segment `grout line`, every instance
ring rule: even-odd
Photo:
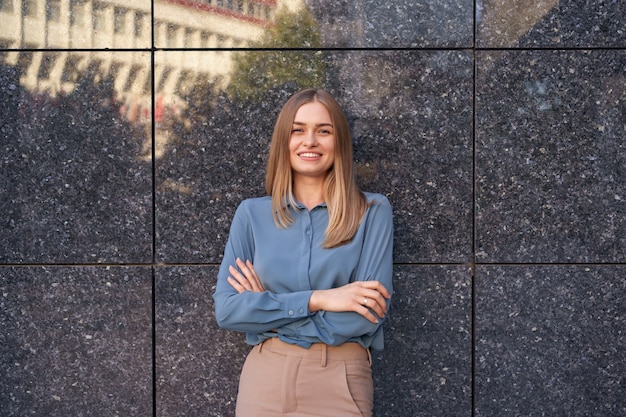
[[[476,61],[477,53],[476,43],[477,33],[477,13],[476,0],[473,3],[473,11],[472,64],[473,68],[472,75],[472,119],[471,123],[472,129],[470,137],[472,141],[472,168],[471,179],[472,183],[471,188],[472,192],[471,219],[471,269],[470,278],[471,282],[470,291],[470,324],[471,328],[470,335],[470,362],[470,399],[471,407],[470,416],[475,417],[476,413],[476,310],[476,206],[477,208],[476,199],[476,85],[477,65]]]
[[[151,152],[152,206],[152,264],[151,268],[152,286],[152,347],[151,351],[152,357],[152,413],[153,417],[157,417],[157,351],[156,344],[157,338],[156,325],[157,323],[156,304],[156,269],[157,253],[156,249],[157,243],[156,234],[157,230],[156,207],[156,135],[155,116],[154,112],[155,106],[155,39],[154,10],[154,1],[151,1],[150,22],[150,27],[151,45],[150,52],[151,106],[150,114],[151,126],[150,130],[151,140]]]
[[[394,267],[438,267],[446,266],[450,267],[459,266],[467,266],[473,271],[480,267],[622,267],[626,266],[626,262],[574,262],[570,263],[562,262],[543,262],[527,263],[505,262],[479,262],[470,260],[470,262],[394,262]],[[161,262],[157,263],[50,263],[8,263],[0,264],[0,268],[33,268],[37,267],[48,268],[65,268],[102,267],[106,268],[113,267],[148,267],[156,269],[170,267],[219,267],[221,263],[209,262],[180,262],[166,263]]]
[[[376,52],[409,51],[499,51],[504,52],[529,51],[624,51],[625,47],[619,46],[585,47],[549,46],[523,47],[488,47],[468,46],[448,47],[444,46],[406,47],[331,47],[309,48],[209,48],[188,47],[162,48],[153,46],[142,48],[6,48],[0,49],[0,52],[152,52],[156,51],[173,52],[285,52],[293,51],[296,52],[310,52],[327,51],[331,52],[354,51]]]

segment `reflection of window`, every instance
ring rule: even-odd
[[[201,36],[201,45],[199,45],[203,48],[212,48],[214,47],[212,34],[209,32],[203,32]]]
[[[62,82],[74,82],[78,79],[79,73],[79,67],[83,57],[77,56],[69,56],[66,62],[65,67],[62,73]]]
[[[133,65],[130,71],[125,84],[123,91],[127,91],[131,89],[132,85],[135,83],[138,76],[142,68],[140,65]]]
[[[59,22],[61,17],[61,1],[59,0],[49,0],[46,4],[47,20],[55,22]]]
[[[134,20],[134,35],[139,38],[143,36],[144,28],[144,23],[146,18],[146,14],[137,12],[135,15]]]
[[[222,35],[218,35],[216,39],[217,44],[217,48],[222,48],[226,47],[227,39],[228,38]]]
[[[35,0],[23,0],[22,3],[22,13],[24,16],[33,17],[37,16],[37,1]]]
[[[95,30],[105,31],[106,29],[106,8],[99,6],[101,7],[95,7],[93,13],[93,26]]]
[[[20,70],[20,73],[25,74],[30,66],[32,62],[33,58],[33,52],[20,52],[19,57],[17,62],[17,66]],[[35,46],[31,46],[31,48],[35,49]],[[26,47],[30,47],[27,44]]]
[[[192,90],[195,80],[194,73],[190,71],[183,71],[180,76],[178,80],[178,84],[175,89],[179,94],[185,95],[189,94]]]
[[[97,82],[101,81],[103,77],[103,64],[101,60],[97,59],[91,59],[93,60],[89,61],[88,67],[86,73],[90,75],[91,76],[91,80]]]
[[[152,87],[152,77],[145,77],[145,82],[143,86],[142,87],[141,93],[148,93],[151,91]]]
[[[13,0],[0,0],[0,11],[3,12],[12,12],[13,10]]]
[[[195,30],[191,28],[186,28],[185,30],[185,34],[184,45],[190,47],[195,47],[194,40]]]
[[[71,24],[77,26],[82,27],[86,27],[86,20],[87,16],[86,11],[86,5],[84,2],[72,1],[70,7],[70,12]]]
[[[167,28],[167,46],[170,47],[174,47],[178,46],[177,43],[177,37],[179,29],[178,25],[169,24]]]
[[[126,31],[126,22],[127,10],[122,8],[117,8],[117,6],[114,10],[114,32],[117,34],[124,34]]]
[[[172,69],[168,67],[165,67],[158,85],[157,91],[163,91],[164,88],[171,73],[172,73]]]
[[[50,72],[56,61],[58,57],[58,54],[47,53],[43,55],[40,65],[38,73],[38,79],[48,79],[50,76]]]
[[[117,79],[118,74],[119,76],[120,71],[123,66],[123,64],[118,62],[115,62],[111,64],[109,74],[112,79]]]

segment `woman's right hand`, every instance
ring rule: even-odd
[[[379,323],[378,318],[383,318],[387,309],[386,299],[391,298],[388,291],[379,281],[356,281],[349,284],[336,288],[324,290],[314,290],[309,301],[309,311],[313,312],[322,310],[334,312],[353,311],[360,314],[372,323]]]
[[[243,293],[244,291],[259,292],[264,292],[265,290],[261,281],[254,269],[253,264],[249,261],[245,262],[237,257],[236,262],[237,268],[233,266],[229,266],[229,271],[231,275],[227,279],[230,285],[239,293]]]

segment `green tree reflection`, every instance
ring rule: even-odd
[[[318,24],[308,9],[304,8],[295,13],[284,8],[277,13],[275,25],[267,31],[260,41],[251,44],[252,48],[265,50],[242,52],[234,57],[234,68],[231,80],[227,90],[230,97],[235,100],[252,101],[259,99],[269,89],[287,83],[294,83],[298,88],[319,87],[324,86],[325,78],[325,66],[321,52],[301,50],[303,48],[310,49],[321,48],[322,42]],[[285,52],[291,47],[295,50]]]

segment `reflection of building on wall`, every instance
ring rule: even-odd
[[[112,76],[115,89],[121,100],[136,107],[149,108],[152,84],[150,75],[151,61],[149,52],[154,38],[154,47],[175,50],[155,53],[154,78],[157,102],[174,102],[179,91],[185,91],[199,79],[212,81],[219,85],[227,83],[231,65],[230,55],[220,50],[247,46],[249,42],[259,37],[274,18],[278,0],[154,0],[154,27],[151,23],[151,0],[129,1],[123,0],[0,0],[0,49],[11,50],[1,56],[7,64],[20,67],[22,85],[31,90],[45,91],[53,95],[63,92],[71,92],[80,73],[90,70],[102,77]],[[181,52],[184,47],[193,50]]]

